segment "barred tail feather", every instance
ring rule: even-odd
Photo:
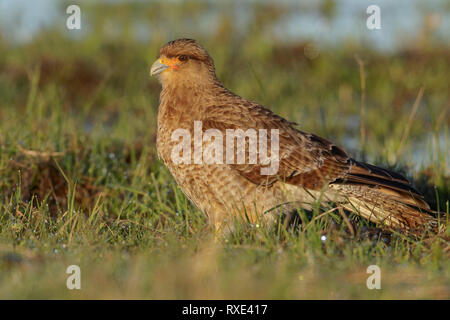
[[[391,229],[400,229],[413,234],[420,234],[428,230],[437,233],[438,229],[438,223],[437,219],[419,209],[414,208],[400,203],[396,203],[392,200],[384,199],[375,200],[369,199],[364,199],[353,197],[349,197],[347,203],[341,204],[345,209],[352,211],[373,222],[378,223]]]

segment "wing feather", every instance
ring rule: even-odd
[[[247,164],[230,164],[233,168],[246,178],[256,184],[265,185],[270,185],[281,179],[288,183],[301,185],[313,189],[318,189],[326,183],[341,177],[347,172],[350,166],[349,158],[343,150],[327,140],[312,134],[306,133],[296,129],[294,124],[274,114],[269,110],[261,106],[253,104],[241,109],[239,114],[232,114],[231,109],[236,111],[235,105],[213,106],[206,111],[207,118],[202,120],[203,129],[219,129],[224,135],[226,129],[240,129],[244,130],[251,129],[266,129],[268,142],[271,138],[271,129],[278,129],[279,135],[279,169],[277,173],[269,176],[261,175],[261,169],[266,164]],[[245,152],[248,160],[248,147]],[[258,149],[258,159],[260,159],[259,148]],[[270,141],[268,148],[270,150]]]
[[[262,163],[248,164],[248,144],[246,150],[246,164],[230,164],[240,175],[257,185],[272,186],[275,182],[280,181],[308,189],[319,190],[329,184],[356,184],[370,187],[407,205],[412,205],[425,210],[430,210],[428,205],[418,191],[413,188],[408,180],[401,175],[392,171],[357,161],[351,158],[340,148],[331,142],[316,135],[304,132],[295,128],[296,124],[279,117],[266,108],[244,99],[240,98],[229,104],[210,106],[206,112],[207,118],[203,119],[203,130],[212,128],[220,130],[224,135],[226,129],[256,129],[266,129],[269,142],[272,129],[278,129],[279,135],[279,168],[276,174],[267,176],[261,174]],[[236,108],[236,104],[241,104],[240,108]],[[258,149],[258,160],[261,158]]]

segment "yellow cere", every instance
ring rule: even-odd
[[[161,57],[159,60],[159,62],[170,67],[173,67],[177,62],[177,58],[174,58],[170,59],[166,57]]]

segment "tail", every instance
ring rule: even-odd
[[[417,190],[413,188],[410,182],[400,174],[368,164],[356,161],[352,159],[350,168],[344,178],[333,181],[330,185],[331,188],[336,190],[342,195],[340,204],[343,208],[356,213],[373,222],[381,224],[390,229],[394,229],[404,231],[410,234],[414,234],[419,236],[428,231],[436,234],[440,232],[438,225],[438,220],[433,216],[434,212],[430,209],[429,205],[425,202],[423,197]]]

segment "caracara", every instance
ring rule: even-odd
[[[168,43],[160,49],[159,56],[151,67],[150,74],[157,76],[162,86],[158,115],[157,144],[158,155],[167,167],[184,193],[209,219],[219,232],[229,226],[234,217],[241,216],[253,223],[263,220],[272,219],[277,212],[287,215],[301,207],[309,211],[314,203],[331,204],[361,216],[384,227],[419,234],[436,227],[436,219],[431,216],[429,207],[417,190],[400,174],[352,159],[342,149],[326,139],[297,129],[296,124],[278,116],[265,107],[241,97],[228,90],[216,77],[214,63],[208,52],[193,39],[178,39]],[[229,132],[244,134],[244,151],[238,151],[239,144],[227,146],[228,140],[238,140],[237,135],[229,139]],[[267,141],[265,148],[255,148],[250,139],[254,133],[259,134],[256,144]],[[265,170],[271,166],[277,170]]]

